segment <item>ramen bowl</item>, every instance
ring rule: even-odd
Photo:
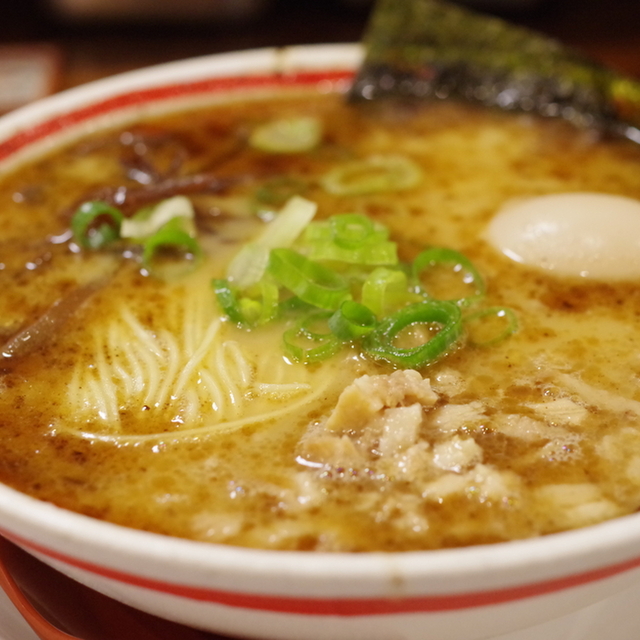
[[[640,518],[633,514],[581,529],[527,540],[430,551],[343,553],[263,550],[198,542],[132,529],[74,513],[23,494],[6,486],[0,486],[0,533],[42,561],[91,588],[141,610],[201,629],[237,637],[276,640],[420,640],[428,637],[440,640],[525,639],[543,627],[547,640],[567,638],[568,626],[588,612],[614,612],[640,588]],[[116,122],[126,122],[193,104],[240,98],[247,94],[315,87],[324,92],[346,91],[361,57],[361,49],[353,44],[253,51],[202,58],[130,73],[71,90],[5,116],[0,123],[0,161],[7,166],[23,162],[63,143]]]

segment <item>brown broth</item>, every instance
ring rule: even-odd
[[[444,103],[422,106],[351,106],[337,96],[310,96],[211,107],[93,136],[18,170],[0,182],[0,288],[0,332],[8,340],[79,286],[98,281],[97,290],[33,352],[3,361],[0,383],[0,480],[26,493],[81,513],[131,527],[188,538],[254,547],[334,551],[413,550],[498,542],[583,526],[636,511],[640,504],[640,297],[637,283],[595,283],[561,279],[511,262],[483,240],[483,229],[502,204],[512,198],[573,191],[600,191],[640,199],[640,149],[555,122]],[[488,281],[487,306],[506,305],[517,311],[520,329],[513,337],[489,348],[462,347],[422,372],[439,395],[435,406],[425,408],[418,441],[389,455],[381,455],[379,438],[343,431],[359,451],[356,464],[341,464],[334,440],[328,462],[318,463],[308,446],[334,407],[341,391],[361,374],[386,375],[393,370],[346,349],[324,367],[286,364],[280,350],[281,325],[245,332],[223,322],[208,364],[223,356],[249,380],[228,388],[207,382],[195,355],[217,313],[208,280],[221,276],[231,255],[264,224],[256,216],[255,190],[283,177],[305,186],[301,195],[318,203],[320,216],[359,211],[386,225],[407,261],[426,245],[451,246],[469,257]],[[78,251],[73,242],[49,240],[66,233],[72,208],[99,189],[202,173],[232,180],[220,193],[194,195],[208,259],[192,276],[169,284],[141,274],[136,260]],[[340,197],[325,193],[317,180],[338,161],[385,153],[404,153],[421,166],[425,176],[419,187],[403,193]],[[306,154],[272,155],[250,149],[246,135],[258,122],[300,112],[321,118],[326,132],[320,147]],[[106,400],[91,386],[99,372],[109,370],[115,391]],[[148,380],[143,374],[154,350],[163,352],[159,373]],[[233,351],[219,345],[236,341],[245,346],[246,372]],[[571,403],[576,416],[547,411],[557,399]],[[458,469],[441,461],[468,445]],[[139,351],[118,351],[118,339],[138,344]],[[192,364],[198,375],[180,376]],[[195,328],[183,331],[184,319],[192,320]],[[149,349],[132,365],[143,344]],[[271,394],[268,384],[283,385]]]

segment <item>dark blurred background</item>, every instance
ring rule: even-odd
[[[147,65],[211,53],[274,45],[344,42],[357,41],[363,32],[372,4],[371,0],[0,0],[0,52],[10,56],[17,46],[47,45],[58,54],[59,72],[56,89],[66,88],[97,78]],[[558,38],[606,64],[640,78],[640,0],[458,0],[463,4],[475,7],[536,29]]]

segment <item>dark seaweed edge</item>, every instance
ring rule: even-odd
[[[640,144],[640,82],[618,74],[574,51],[553,39],[494,17],[490,17],[440,0],[378,0],[363,39],[366,55],[349,94],[351,101],[370,101],[382,98],[421,99],[454,97],[501,109],[531,112],[547,117],[560,117],[582,127],[594,127]]]

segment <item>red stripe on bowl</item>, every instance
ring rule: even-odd
[[[71,127],[85,122],[97,117],[106,115],[123,109],[185,97],[222,93],[230,93],[247,89],[266,89],[280,87],[312,86],[322,82],[350,81],[353,77],[353,71],[333,71],[222,77],[217,77],[186,83],[178,83],[118,94],[112,97],[62,114],[19,132],[0,143],[0,161],[4,160],[25,147],[41,140],[52,134],[57,134]]]
[[[4,531],[2,535],[23,548],[93,574],[129,585],[183,598],[245,609],[306,615],[351,617],[410,613],[441,612],[495,605],[553,593],[605,579],[640,567],[640,557],[601,568],[548,580],[487,591],[401,597],[372,597],[364,598],[342,597],[330,598],[271,595],[239,592],[173,583],[128,573],[75,558]]]

